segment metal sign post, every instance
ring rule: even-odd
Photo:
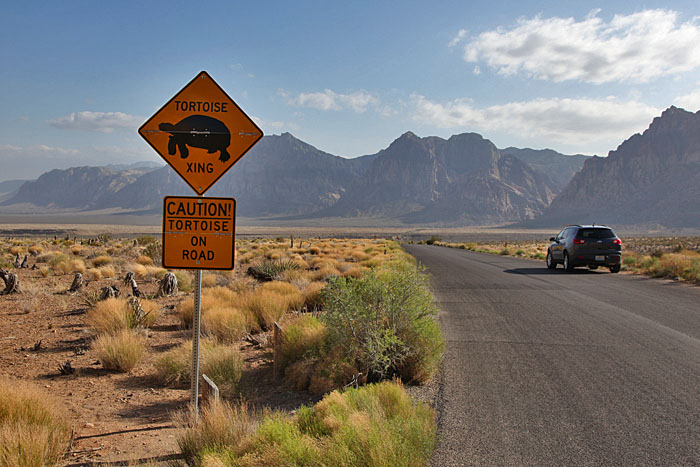
[[[202,270],[195,270],[195,280],[194,301],[192,335],[192,363],[191,386],[191,402],[193,406],[196,419],[198,415],[199,376],[200,333],[201,311]]]

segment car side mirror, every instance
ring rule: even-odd
[[[551,237],[549,240],[553,242],[557,241],[556,240],[556,239],[555,237]]]

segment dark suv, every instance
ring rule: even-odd
[[[613,274],[620,271],[622,243],[610,227],[605,226],[589,225],[572,225],[566,227],[555,237],[549,238],[552,242],[547,251],[546,264],[549,269],[555,269],[558,264],[562,264],[565,270],[569,271],[578,266],[587,266],[591,269],[596,269],[600,266],[608,267]]]

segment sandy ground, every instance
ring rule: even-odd
[[[63,465],[92,465],[108,461],[167,460],[177,454],[176,431],[171,422],[171,414],[186,407],[189,400],[190,388],[167,388],[155,375],[154,362],[158,355],[190,337],[191,331],[181,330],[172,309],[180,300],[192,300],[191,294],[159,299],[163,312],[148,334],[148,351],[144,359],[129,375],[103,370],[90,343],[94,335],[85,323],[85,307],[78,296],[66,292],[72,280],[72,275],[42,277],[38,270],[12,270],[18,273],[24,290],[22,294],[0,295],[0,373],[32,381],[49,391],[62,403],[69,412],[75,438]],[[272,380],[272,351],[241,341],[240,347],[244,355],[246,367],[241,380],[242,397],[256,406],[291,410],[317,399],[309,393],[291,391]],[[90,282],[88,287],[95,290],[118,283],[117,278]],[[156,282],[140,281],[140,288],[147,294],[156,293]],[[68,360],[75,371],[73,375],[61,375],[57,367]],[[37,342],[41,342],[38,350],[33,349]]]

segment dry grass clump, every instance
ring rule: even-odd
[[[18,245],[14,245],[16,246],[12,246],[9,251],[13,255],[24,254],[26,251],[26,247],[24,246]]]
[[[28,247],[28,252],[33,256],[37,256],[42,253],[43,253],[44,249],[42,246],[35,244]]]
[[[74,258],[76,259],[71,259],[63,255],[59,256],[61,257],[57,257],[51,261],[54,273],[59,274],[79,273],[83,274],[86,272],[86,268],[85,264],[82,259]]]
[[[82,255],[84,251],[84,247],[83,246],[78,244],[79,245],[72,245],[70,249],[72,254],[78,256],[78,255]]]
[[[281,346],[282,368],[285,368],[300,360],[304,357],[317,357],[327,333],[327,328],[319,319],[311,314],[300,314],[290,319],[284,323],[283,341]]]
[[[241,305],[244,310],[248,311],[255,321],[259,329],[266,330],[270,330],[275,321],[280,321],[285,312],[291,309],[300,309],[303,304],[303,295],[292,285],[277,281],[273,281],[254,290],[240,294]],[[293,287],[293,291],[285,286]],[[287,284],[284,286],[279,284]]]
[[[319,310],[322,306],[322,295],[321,293],[326,284],[325,282],[319,281],[309,283],[302,291],[302,293],[304,300],[304,304],[307,310]]]
[[[95,268],[97,268],[110,264],[114,261],[113,260],[110,256],[106,255],[101,255],[93,259],[92,258],[92,263]]]
[[[208,457],[206,453],[213,450],[242,446],[246,445],[254,434],[257,423],[247,405],[243,404],[233,404],[219,400],[202,405],[200,416],[196,420],[192,411],[177,413],[174,417],[174,424],[181,429],[177,439],[178,445],[187,462],[191,465],[199,464],[209,466],[226,465],[214,457]],[[243,449],[235,454],[243,455]]]
[[[224,342],[235,342],[245,335],[250,330],[257,327],[257,322],[243,309],[237,293],[225,287],[212,287],[203,292],[201,305],[203,333]],[[194,305],[192,300],[187,299],[180,302],[175,310],[183,328],[188,328],[192,327]]]
[[[313,281],[317,281],[326,280],[332,277],[337,277],[343,275],[332,265],[328,264],[324,264],[319,270],[310,272],[309,277]]]
[[[152,258],[148,256],[143,255],[139,255],[136,260],[137,263],[144,266],[151,266],[154,264]]]
[[[229,398],[235,396],[241,375],[243,361],[238,349],[230,345],[221,344],[212,339],[201,339],[200,344],[200,365],[201,371],[213,380],[218,387],[222,396]],[[192,341],[190,340],[162,354],[156,361],[156,368],[159,376],[166,384],[181,387],[189,383],[192,354]]]
[[[105,369],[114,370],[121,372],[129,372],[138,364],[146,350],[145,338],[131,329],[123,329],[113,335],[111,334],[104,334],[99,336],[95,341],[93,345],[96,350],[98,358]]]
[[[302,406],[293,417],[280,412],[266,412],[256,417],[244,407],[235,407],[218,404],[204,410],[198,422],[194,422],[194,417],[180,417],[178,421],[183,430],[177,441],[187,461],[193,465],[226,465],[249,466],[257,465],[332,466],[418,466],[427,464],[436,443],[437,431],[434,411],[425,403],[413,402],[400,384],[387,382],[339,392],[334,391],[313,407]]]
[[[127,266],[127,270],[134,272],[135,276],[140,279],[151,278],[155,278],[160,279],[166,274],[167,270],[161,267],[149,265],[144,265],[137,263],[133,263],[128,265]]]
[[[67,417],[60,405],[51,395],[35,386],[20,380],[3,376],[0,379],[0,465],[14,467],[54,465],[59,462],[67,448],[71,432],[70,428],[66,423]]]
[[[212,273],[203,273],[202,276],[202,287],[207,288],[209,288],[217,286],[217,275]]]
[[[175,270],[171,272],[173,272],[177,278],[179,290],[186,293],[191,293],[194,289],[194,284],[193,277],[188,271],[184,270]]]
[[[39,255],[36,259],[36,263],[47,263],[51,264],[52,261],[57,257],[62,255],[64,254],[58,251],[50,251]]]
[[[91,309],[88,311],[86,319],[88,324],[100,334],[110,334],[114,335],[125,329],[131,329],[139,327],[148,327],[153,325],[157,319],[160,313],[160,308],[157,303],[147,300],[140,300],[143,314],[137,313],[133,306],[125,298],[111,298],[99,302]]]

